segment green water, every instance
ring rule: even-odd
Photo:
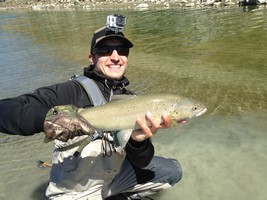
[[[267,198],[266,168],[267,164],[267,137],[266,132],[267,106],[267,10],[263,6],[245,13],[242,8],[221,8],[157,10],[137,11],[124,10],[98,11],[0,11],[0,99],[10,97],[32,91],[38,87],[67,80],[72,75],[81,73],[83,67],[87,66],[90,40],[95,29],[105,25],[106,15],[113,13],[119,13],[128,17],[125,33],[135,44],[130,53],[130,62],[127,75],[131,82],[130,88],[140,94],[149,93],[173,93],[197,99],[205,103],[209,112],[203,116],[177,128],[161,131],[153,138],[157,154],[168,157],[174,157],[180,161],[184,171],[184,178],[173,188],[152,198],[158,199],[213,200],[248,200],[252,199],[263,200]],[[0,163],[0,198],[7,200],[20,199],[45,199],[43,194],[49,177],[49,169],[38,169],[35,162],[39,159],[50,161],[54,144],[42,144],[42,133],[28,137],[12,136],[0,133],[0,146],[1,150]]]

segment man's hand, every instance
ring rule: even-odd
[[[94,134],[95,130],[82,116],[77,113],[77,108],[73,106],[69,105],[66,105],[62,106],[58,106],[51,108],[47,114],[45,120],[44,125],[45,141],[50,140],[57,139],[62,141],[65,142],[77,136],[89,134]]]
[[[148,138],[152,137],[160,128],[170,128],[172,121],[169,117],[165,114],[162,115],[162,123],[157,123],[155,122],[151,113],[147,113],[146,115],[146,119],[151,123],[151,126],[148,127],[145,122],[139,119],[137,119],[136,123],[139,125],[140,129],[138,130],[134,130],[132,133],[131,138],[136,141],[139,142],[141,142]]]

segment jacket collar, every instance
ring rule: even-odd
[[[129,80],[124,76],[119,80],[115,80],[108,78],[96,71],[92,65],[91,65],[88,67],[84,68],[84,76],[85,76],[94,80],[98,82],[100,82],[108,87],[114,89],[112,90],[122,89],[126,86],[129,85]]]

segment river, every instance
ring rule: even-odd
[[[130,88],[139,94],[150,93],[173,93],[193,98],[205,102],[209,111],[204,115],[178,127],[160,131],[153,139],[157,155],[176,158],[180,161],[184,174],[182,180],[172,188],[154,196],[153,199],[214,200],[265,200],[267,196],[267,175],[266,171],[267,161],[267,89],[267,9],[263,7],[235,7],[231,8],[208,8],[196,9],[186,8],[159,10],[87,10],[65,11],[0,11],[0,99],[11,97],[30,92],[39,87],[68,80],[72,74],[82,74],[82,69],[89,64],[88,57],[91,37],[94,31],[105,24],[107,15],[113,13],[124,14],[127,18],[125,33],[135,46],[131,51],[127,76],[131,82]],[[42,200],[49,177],[49,168],[40,169],[36,165],[36,160],[50,161],[54,143],[43,144],[43,133],[26,137],[9,135],[0,133],[0,146],[1,150],[0,163],[0,199],[6,200],[21,199]]]

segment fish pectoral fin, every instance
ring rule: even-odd
[[[114,134],[115,140],[118,144],[120,146],[123,148],[124,148],[129,140],[132,133],[133,129],[124,129],[126,130],[121,130]]]
[[[172,121],[172,127],[176,129],[179,129],[180,125],[177,121]]]

